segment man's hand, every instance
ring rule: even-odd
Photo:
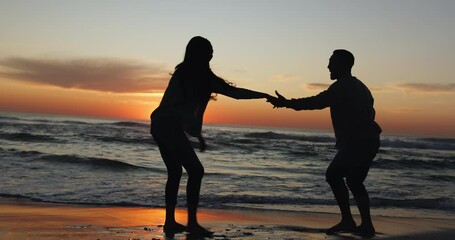
[[[278,96],[276,97],[267,98],[267,102],[269,102],[275,107],[273,108],[278,108],[285,107],[287,100],[287,99],[280,94],[276,91],[275,90],[275,94]]]
[[[266,98],[266,102],[270,102],[271,103],[277,100],[277,98],[271,95],[269,95],[267,94],[265,98]]]

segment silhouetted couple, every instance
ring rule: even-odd
[[[340,223],[331,228],[326,232],[331,233],[346,231],[359,233],[365,236],[373,236],[375,231],[371,221],[369,210],[369,198],[363,182],[367,175],[370,165],[378,150],[380,128],[374,121],[375,113],[373,107],[373,99],[367,87],[351,75],[351,68],[354,62],[352,54],[345,50],[337,50],[330,59],[329,68],[332,80],[337,80],[329,89],[313,97],[288,100],[277,93],[278,98],[268,94],[241,88],[234,87],[214,74],[210,68],[209,63],[213,55],[212,44],[206,39],[198,36],[191,39],[187,46],[183,62],[177,65],[159,106],[151,115],[151,133],[158,146],[168,172],[168,176],[165,190],[166,218],[163,231],[168,235],[185,231],[191,234],[204,237],[214,234],[198,224],[197,213],[201,183],[204,173],[204,169],[195,152],[186,134],[199,138],[201,151],[205,150],[205,142],[201,134],[203,115],[209,100],[215,92],[236,99],[257,99],[264,98],[276,107],[285,107],[300,110],[321,109],[330,106],[333,124],[337,141],[338,152],[327,170],[326,177],[331,187],[342,213],[342,219]],[[187,195],[188,221],[186,226],[177,223],[175,219],[175,208],[177,201],[177,195],[183,167],[188,172],[188,179],[186,191]],[[352,217],[349,206],[349,195],[344,178],[355,199],[362,217],[362,224],[357,227]]]

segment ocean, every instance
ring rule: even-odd
[[[149,122],[16,113],[0,113],[0,197],[12,197],[44,202],[99,205],[164,207],[164,190],[167,174],[157,147],[149,133]],[[265,127],[244,127],[213,125],[205,125],[203,131],[208,145],[207,152],[197,153],[206,170],[201,191],[201,208],[232,209],[258,209],[338,213],[338,208],[329,187],[324,178],[326,168],[335,154],[333,133],[329,132]],[[381,148],[373,164],[365,183],[370,195],[373,215],[423,217],[455,219],[455,139],[382,135]],[[179,193],[179,206],[185,207],[186,172],[184,172]],[[358,212],[353,204],[353,213]],[[195,143],[197,139],[189,139]]]

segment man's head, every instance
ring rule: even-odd
[[[352,53],[346,50],[342,49],[338,49],[334,51],[332,56],[330,57],[329,62],[328,68],[330,72],[330,78],[333,80],[338,79],[344,76],[351,76],[351,69],[354,64],[354,57]]]

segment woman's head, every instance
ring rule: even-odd
[[[208,40],[204,38],[199,36],[194,36],[189,42],[186,47],[186,49],[184,59],[184,63],[190,64],[193,65],[193,64],[200,65],[205,65],[209,63],[212,58],[213,54],[213,49],[211,44]]]

